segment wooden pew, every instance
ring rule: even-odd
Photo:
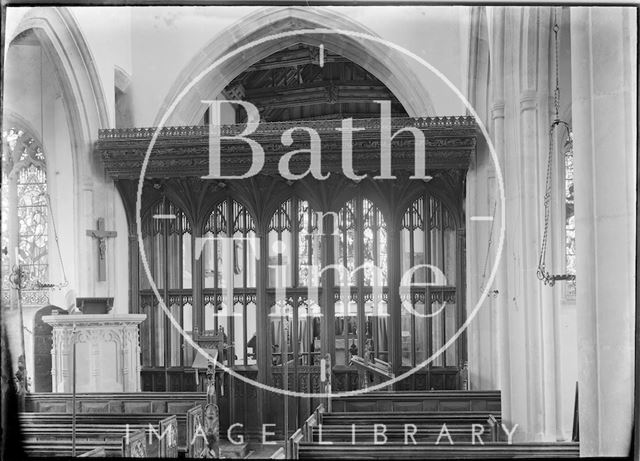
[[[179,414],[185,413],[189,409],[203,401],[203,394],[199,392],[138,392],[134,393],[76,393],[76,408],[78,413],[156,413]],[[25,396],[25,411],[30,412],[53,413],[72,413],[72,393],[32,393]]]
[[[77,424],[100,425],[109,425],[128,424],[133,426],[140,425],[157,424],[159,420],[168,417],[175,415],[171,413],[133,413],[129,414],[76,414],[76,420]],[[23,412],[19,414],[19,420],[23,428],[33,424],[66,425],[71,425],[72,415],[67,413],[27,413]],[[178,445],[186,445],[185,439],[186,429],[186,411],[185,414],[176,414],[178,426]]]
[[[123,456],[123,440],[131,437],[141,431],[146,435],[145,442],[145,453],[150,456],[157,457],[177,457],[177,419],[174,414],[163,419],[156,424],[145,423],[139,424],[129,424],[125,423],[109,424],[77,423],[75,431],[76,441],[76,452],[100,448],[110,456]],[[72,453],[72,427],[71,422],[57,423],[49,421],[29,423],[22,428],[23,444],[26,452],[33,456],[46,456],[48,452],[54,455],[67,456]]]
[[[435,443],[442,433],[441,441],[448,443],[448,439],[441,425],[422,425],[408,426],[395,424],[377,428],[378,440],[384,440],[384,436],[388,442],[413,443],[413,439],[418,443]],[[353,439],[358,444],[374,443],[376,439],[376,426],[353,426],[349,425],[329,426],[324,426],[312,428],[312,439],[304,441],[323,442],[351,443]],[[476,427],[476,435],[474,436],[470,425],[447,424],[447,431],[454,443],[471,443],[473,438],[479,444],[478,438],[484,442],[490,442],[494,440],[493,429],[487,425],[482,426],[482,429]]]
[[[148,443],[147,433],[145,429],[137,429],[129,434],[122,435],[122,433],[107,435],[99,439],[77,439],[75,445],[77,454],[84,457],[157,457],[159,453],[159,441]],[[23,447],[28,457],[70,457],[73,452],[72,441],[68,432],[67,437],[48,440],[39,440],[27,439],[23,441]]]
[[[295,431],[290,437],[287,442],[286,451],[286,457],[289,459],[298,459],[298,450],[300,443],[304,442],[305,436],[301,428]]]
[[[339,412],[376,412],[435,411],[483,411],[499,416],[501,412],[501,391],[391,391],[374,391],[357,395],[342,397],[335,397],[332,402],[332,411]]]
[[[161,420],[158,425],[159,429],[159,456],[163,458],[178,458],[178,427],[177,418],[174,414]]]
[[[320,404],[314,411],[305,421],[301,428],[295,431],[286,442],[284,448],[285,457],[296,459],[297,457],[297,449],[300,442],[302,441],[313,442],[313,431],[321,422],[322,415],[325,411],[324,405]]]
[[[24,450],[28,457],[70,457],[72,454],[72,444],[70,439],[58,440],[24,441],[23,446]],[[104,452],[107,457],[122,457],[123,435],[120,438],[107,441],[76,441],[76,454],[82,454],[86,452],[92,452],[96,450]],[[98,456],[94,454],[92,457]]]
[[[298,447],[298,459],[444,459],[449,458],[462,459],[499,459],[525,457],[573,458],[579,456],[579,445],[573,442],[551,443],[527,443],[509,444],[502,442],[471,445],[470,443],[450,445],[446,443],[438,445],[430,444],[418,444],[388,443],[383,445],[342,443],[330,445],[321,445],[305,442],[301,442]]]
[[[336,425],[350,425],[352,424],[370,426],[374,424],[396,424],[401,425],[406,423],[421,424],[436,424],[440,425],[447,423],[468,424],[487,424],[490,415],[483,411],[451,412],[408,412],[398,413],[376,412],[342,412],[320,413],[320,422],[323,426]],[[492,416],[499,422],[500,417]]]
[[[147,435],[145,430],[141,429],[130,435],[124,437],[122,441],[122,456],[128,458],[144,458],[148,457],[147,444],[146,438]]]
[[[203,405],[199,404],[187,411],[186,434],[186,445],[185,450],[187,458],[194,458],[198,457],[205,447],[205,439],[202,437],[203,429],[197,429],[203,427],[203,420],[204,416],[203,409]]]

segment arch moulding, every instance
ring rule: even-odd
[[[227,60],[214,71],[207,74],[178,102],[174,111],[167,119],[167,125],[194,125],[199,123],[206,108],[201,100],[215,98],[238,75],[253,64],[284,48],[300,43],[315,46],[322,44],[328,49],[343,56],[362,67],[384,83],[398,99],[410,116],[414,117],[435,115],[430,97],[426,91],[419,89],[419,78],[405,58],[382,44],[337,34],[308,35],[269,41],[248,49],[240,59]],[[214,62],[240,46],[275,34],[298,29],[327,28],[352,31],[376,36],[373,32],[356,22],[330,12],[298,7],[261,9],[241,19],[220,33],[199,51],[178,76],[163,102],[154,122],[155,127],[159,124],[166,111],[176,100],[185,87]]]

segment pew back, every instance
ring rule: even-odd
[[[190,392],[175,392],[171,393],[149,392],[139,392],[135,393],[76,393],[76,412],[81,413],[99,413],[103,414],[116,413],[152,413],[183,414],[190,408],[202,402],[203,398],[202,393]],[[72,395],[68,393],[33,393],[25,396],[25,411],[30,412],[53,413],[72,413]]]
[[[334,398],[332,402],[332,411],[339,412],[372,412],[441,411],[453,412],[458,411],[483,411],[497,416],[501,415],[501,391],[431,391],[427,392],[405,391],[375,391],[353,396]]]
[[[204,450],[205,446],[203,423],[203,407],[201,404],[192,408],[187,411],[186,435],[186,449],[188,458],[196,458]]]
[[[579,448],[577,443],[570,442],[562,443],[532,443],[510,444],[505,443],[465,444],[457,444],[453,445],[445,444],[438,445],[430,444],[411,444],[389,443],[383,445],[339,443],[321,446],[301,441],[298,448],[298,459],[439,459],[447,458],[464,459],[500,459],[522,457],[574,458],[579,456]]]
[[[136,457],[137,458],[144,458],[148,457],[146,441],[146,430],[140,429],[122,438],[122,453],[123,457],[130,458]]]
[[[178,458],[178,430],[177,417],[173,415],[161,420],[158,425],[159,426],[160,440],[159,447],[160,457],[165,458]]]

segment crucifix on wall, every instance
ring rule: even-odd
[[[117,236],[117,231],[106,231],[105,228],[104,218],[100,217],[97,221],[97,229],[93,230],[87,230],[85,234],[91,237],[97,239],[98,243],[98,281],[106,281],[106,239]]]

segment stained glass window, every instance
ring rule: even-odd
[[[576,275],[576,251],[575,240],[576,234],[574,200],[574,163],[573,150],[569,148],[569,142],[565,145],[564,164],[564,197],[565,207],[564,211],[565,217],[565,254],[566,274]],[[565,294],[567,298],[575,298],[576,294],[576,280],[566,281]]]
[[[2,134],[3,144],[2,156],[3,176],[2,199],[2,248],[3,296],[8,290],[9,260],[9,254],[18,248],[19,261],[25,276],[25,288],[32,290],[38,288],[38,282],[48,282],[48,226],[47,181],[45,155],[41,146],[22,130],[12,128]]]

